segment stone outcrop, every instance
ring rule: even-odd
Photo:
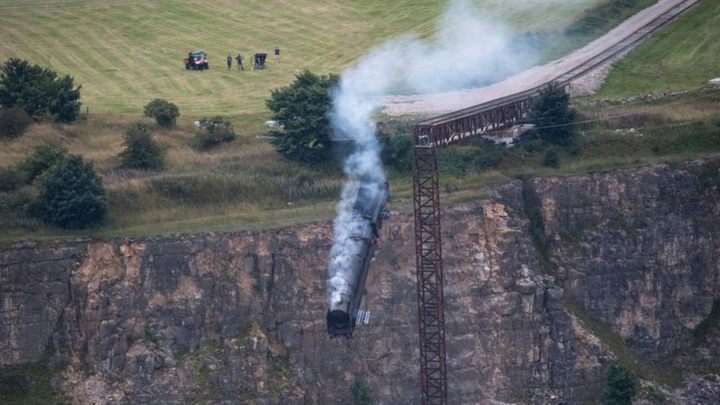
[[[720,203],[711,178],[702,178],[692,173],[697,163],[689,165],[690,170],[678,170],[665,166],[561,178],[540,178],[533,181],[532,187],[539,200],[549,251],[568,294],[593,316],[609,324],[642,356],[651,360],[659,360],[686,346],[691,339],[691,331],[707,316],[720,293]]]
[[[330,340],[325,333],[325,265],[331,241],[330,224],[319,223],[272,231],[217,233],[103,241],[90,240],[50,243],[25,242],[3,247],[0,262],[0,366],[42,359],[49,351],[55,364],[62,364],[59,386],[76,403],[191,403],[350,403],[353,381],[370,387],[378,404],[419,403],[414,241],[411,215],[398,213],[386,223],[366,287],[366,308],[374,315],[370,325],[360,325],[353,340]],[[448,366],[450,403],[574,403],[597,399],[602,393],[606,367],[615,361],[612,351],[565,308],[568,300],[607,324],[647,362],[665,358],[675,350],[691,349],[693,329],[706,317],[718,296],[718,215],[720,208],[716,183],[707,186],[693,170],[656,167],[592,175],[515,181],[495,189],[488,199],[446,209],[443,220]],[[542,224],[542,235],[529,231]],[[542,215],[528,215],[533,208]]]

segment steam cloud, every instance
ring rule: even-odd
[[[352,140],[354,150],[345,158],[344,172],[351,180],[343,188],[333,227],[334,237],[328,269],[329,304],[340,302],[341,294],[349,290],[349,266],[352,243],[347,243],[348,234],[354,223],[363,219],[353,212],[353,204],[359,182],[380,188],[385,181],[380,154],[381,147],[376,136],[375,113],[380,109],[383,96],[400,93],[430,93],[486,85],[535,62],[536,53],[530,47],[512,40],[513,34],[507,27],[483,17],[481,11],[462,0],[451,3],[437,22],[434,39],[429,41],[410,36],[385,43],[361,59],[357,65],[345,71],[338,87],[332,92],[333,106],[330,116],[335,140]]]

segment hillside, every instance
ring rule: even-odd
[[[263,113],[270,90],[289,83],[297,72],[307,68],[317,72],[339,72],[374,46],[388,38],[407,33],[429,35],[445,1],[434,0],[363,1],[341,0],[329,2],[313,0],[251,0],[240,3],[228,0],[176,2],[172,1],[102,0],[76,1],[42,0],[0,0],[0,54],[4,57],[20,57],[74,76],[83,87],[83,103],[92,112],[137,112],[154,96],[173,100],[187,115],[218,114],[238,115]],[[534,2],[474,0],[490,14],[514,24],[519,32],[558,28],[567,24],[596,0]],[[281,49],[282,61],[278,64],[271,61],[268,69],[261,72],[226,72],[225,55],[241,52],[249,63],[250,54],[262,51],[269,52],[277,46]],[[202,72],[185,72],[181,61],[189,50],[203,47],[209,54],[211,70]]]
[[[677,91],[696,87],[707,84],[709,79],[720,77],[720,2],[712,0],[705,0],[682,16],[674,23],[664,28],[617,63],[597,95],[600,98],[617,98],[633,96],[652,92]]]

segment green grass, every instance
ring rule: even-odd
[[[643,44],[629,53],[624,59],[618,62],[597,95],[598,98],[620,98],[653,92],[676,91],[706,85],[709,79],[720,77],[720,2],[713,0],[703,0],[672,24],[664,28]]]
[[[62,404],[67,403],[66,399],[52,388],[51,379],[60,371],[52,368],[49,364],[49,355],[45,355],[40,361],[0,367],[0,403],[7,405],[27,405]]]
[[[566,296],[563,301],[564,308],[579,320],[582,325],[586,328],[604,344],[608,347],[616,357],[619,363],[636,375],[650,381],[671,387],[679,386],[682,381],[682,375],[680,371],[668,365],[652,364],[646,363],[629,348],[621,336],[618,335],[611,330],[610,326],[602,322],[583,310],[579,304],[575,302],[570,298]]]
[[[636,13],[656,3],[659,0],[607,0],[599,3],[584,12],[582,16],[560,32],[547,38],[548,47],[543,52],[543,60],[548,61],[556,59],[590,42],[594,39],[606,33]]]
[[[701,340],[705,338],[710,332],[717,328],[720,324],[720,300],[716,300],[713,304],[710,314],[693,330],[693,334],[696,340]]]
[[[270,90],[290,83],[295,74],[307,68],[319,73],[339,73],[371,48],[389,38],[408,33],[427,36],[432,33],[435,20],[446,1],[436,0],[399,0],[391,2],[380,0],[339,0],[331,2],[315,0],[178,1],[106,0],[69,1],[53,0],[0,0],[0,54],[4,58],[19,57],[73,76],[82,87],[82,102],[92,112],[138,113],[151,98],[165,98],[177,104],[183,114],[194,116],[213,114],[239,115],[263,113]],[[507,20],[519,32],[558,28],[567,25],[588,5],[595,4],[598,0],[584,0],[544,5],[524,5],[518,1],[474,0],[492,19]],[[226,71],[225,55],[241,52],[248,62],[251,53],[272,50],[276,45],[281,48],[282,60],[279,64],[270,59],[268,70],[252,72]],[[182,61],[188,50],[202,47],[208,52],[212,69],[202,72],[185,71]]]

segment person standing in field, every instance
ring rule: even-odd
[[[275,50],[274,48],[274,56],[277,63],[281,62],[280,61],[280,51],[279,47],[276,46]]]
[[[232,61],[232,57],[229,53],[226,59],[227,61],[227,68],[229,72],[231,69]]]
[[[235,59],[236,59],[238,68],[238,71],[242,70],[243,71],[244,71],[244,67],[242,63],[242,57],[240,53],[238,53]]]

